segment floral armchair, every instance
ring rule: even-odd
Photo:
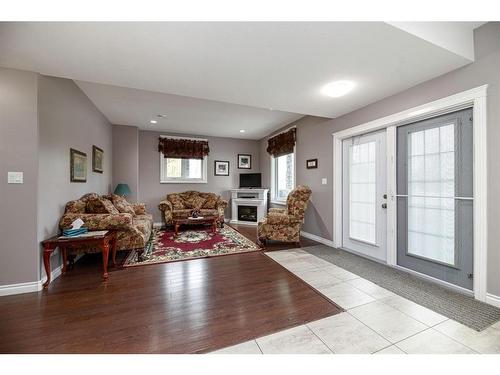
[[[219,219],[219,224],[223,226],[224,220],[224,211],[228,204],[229,203],[214,193],[205,193],[194,191],[188,191],[181,193],[177,193],[167,194],[166,199],[159,203],[159,208],[163,213],[165,219],[165,223],[168,225],[172,224],[174,218],[184,218],[190,216],[193,209],[199,209],[202,216],[217,216]]]
[[[290,242],[299,243],[300,234],[300,230],[311,193],[311,189],[306,186],[298,186],[288,194],[286,209],[271,208],[267,216],[262,219],[258,222],[258,239],[261,244],[265,244],[266,240],[272,240],[284,242]]]

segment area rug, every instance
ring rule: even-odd
[[[324,245],[318,245],[302,248],[307,252],[345,269],[374,283],[399,295],[449,318],[459,322],[477,331],[481,331],[500,320],[500,309],[485,303],[476,300],[472,297],[454,291],[410,274],[339,249],[332,248]]]
[[[176,238],[173,230],[155,230],[152,235],[151,239],[147,246],[153,247],[144,251],[145,256],[142,261],[138,259],[138,253],[135,249],[128,255],[123,265],[125,267],[154,264],[226,255],[248,252],[260,250],[260,247],[233,228],[226,224],[222,229],[218,229],[216,233],[212,233],[212,230],[205,227],[191,227],[186,230],[181,230]]]

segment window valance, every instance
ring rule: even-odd
[[[269,139],[268,142],[267,152],[274,157],[278,157],[283,155],[288,154],[293,152],[296,141],[296,128],[293,128],[285,132],[279,134]]]
[[[209,154],[209,150],[208,141],[204,140],[180,139],[174,138],[160,137],[159,140],[158,151],[166,158],[195,159],[202,159]]]

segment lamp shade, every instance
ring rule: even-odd
[[[129,184],[125,184],[121,183],[117,185],[114,191],[114,194],[122,196],[127,196],[131,194],[131,191],[128,185]]]

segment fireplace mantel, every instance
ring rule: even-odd
[[[244,188],[240,189],[231,189],[231,218],[230,223],[234,224],[257,225],[257,222],[259,220],[265,216],[267,210],[268,194],[269,189],[253,188]],[[249,206],[257,208],[257,221],[252,221],[238,220],[238,206]]]

